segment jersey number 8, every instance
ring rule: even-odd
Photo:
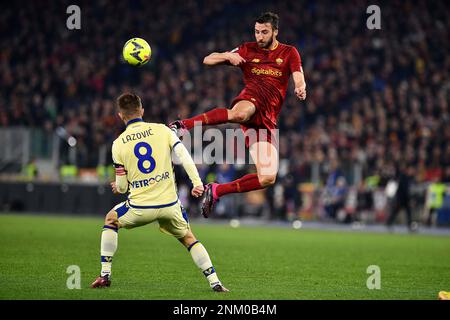
[[[140,142],[135,145],[134,152],[135,156],[139,159],[137,164],[138,168],[142,173],[147,174],[151,173],[155,168],[156,167],[156,163],[155,159],[151,156],[152,154],[152,149],[150,145],[148,143],[144,142]],[[147,161],[151,164],[148,168],[144,167],[144,162]],[[140,151],[141,147],[145,149],[145,153],[141,155]]]

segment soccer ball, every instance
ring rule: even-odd
[[[123,57],[126,62],[134,66],[140,66],[146,64],[150,60],[151,54],[151,48],[149,44],[145,40],[141,38],[132,38],[126,42],[123,48]]]

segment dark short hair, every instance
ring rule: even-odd
[[[117,100],[117,104],[120,112],[126,116],[137,114],[142,107],[141,99],[138,95],[131,93],[124,93],[118,97]]]
[[[279,16],[276,14],[272,12],[266,12],[264,13],[263,13],[257,18],[255,22],[262,24],[269,23],[272,25],[272,29],[274,30],[278,30]]]

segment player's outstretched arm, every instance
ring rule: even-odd
[[[123,166],[117,165],[115,165],[116,177],[115,182],[112,182],[111,185],[113,193],[126,193],[128,190],[128,182],[126,174],[126,171]]]
[[[297,71],[293,73],[293,78],[295,87],[294,91],[297,96],[300,100],[305,100],[306,98],[306,84],[303,72],[302,72]]]
[[[203,63],[210,66],[225,64],[230,64],[236,66],[246,62],[244,58],[241,57],[238,53],[226,52],[221,53],[215,52],[214,52],[204,58]]]
[[[112,149],[113,163],[115,170],[115,182],[111,183],[111,185],[113,193],[126,193],[128,190],[128,185],[127,172],[123,164],[117,144],[113,143]]]
[[[174,147],[174,151],[176,155],[180,161],[184,169],[187,173],[193,185],[192,194],[194,197],[198,197],[202,195],[204,190],[203,184],[200,177],[196,166],[191,156],[185,146],[181,143],[177,143]]]

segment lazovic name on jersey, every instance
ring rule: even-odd
[[[129,134],[124,137],[122,137],[122,141],[124,145],[125,144],[128,142],[141,139],[147,137],[151,135],[153,135],[152,130],[151,128],[142,132],[133,133]]]

